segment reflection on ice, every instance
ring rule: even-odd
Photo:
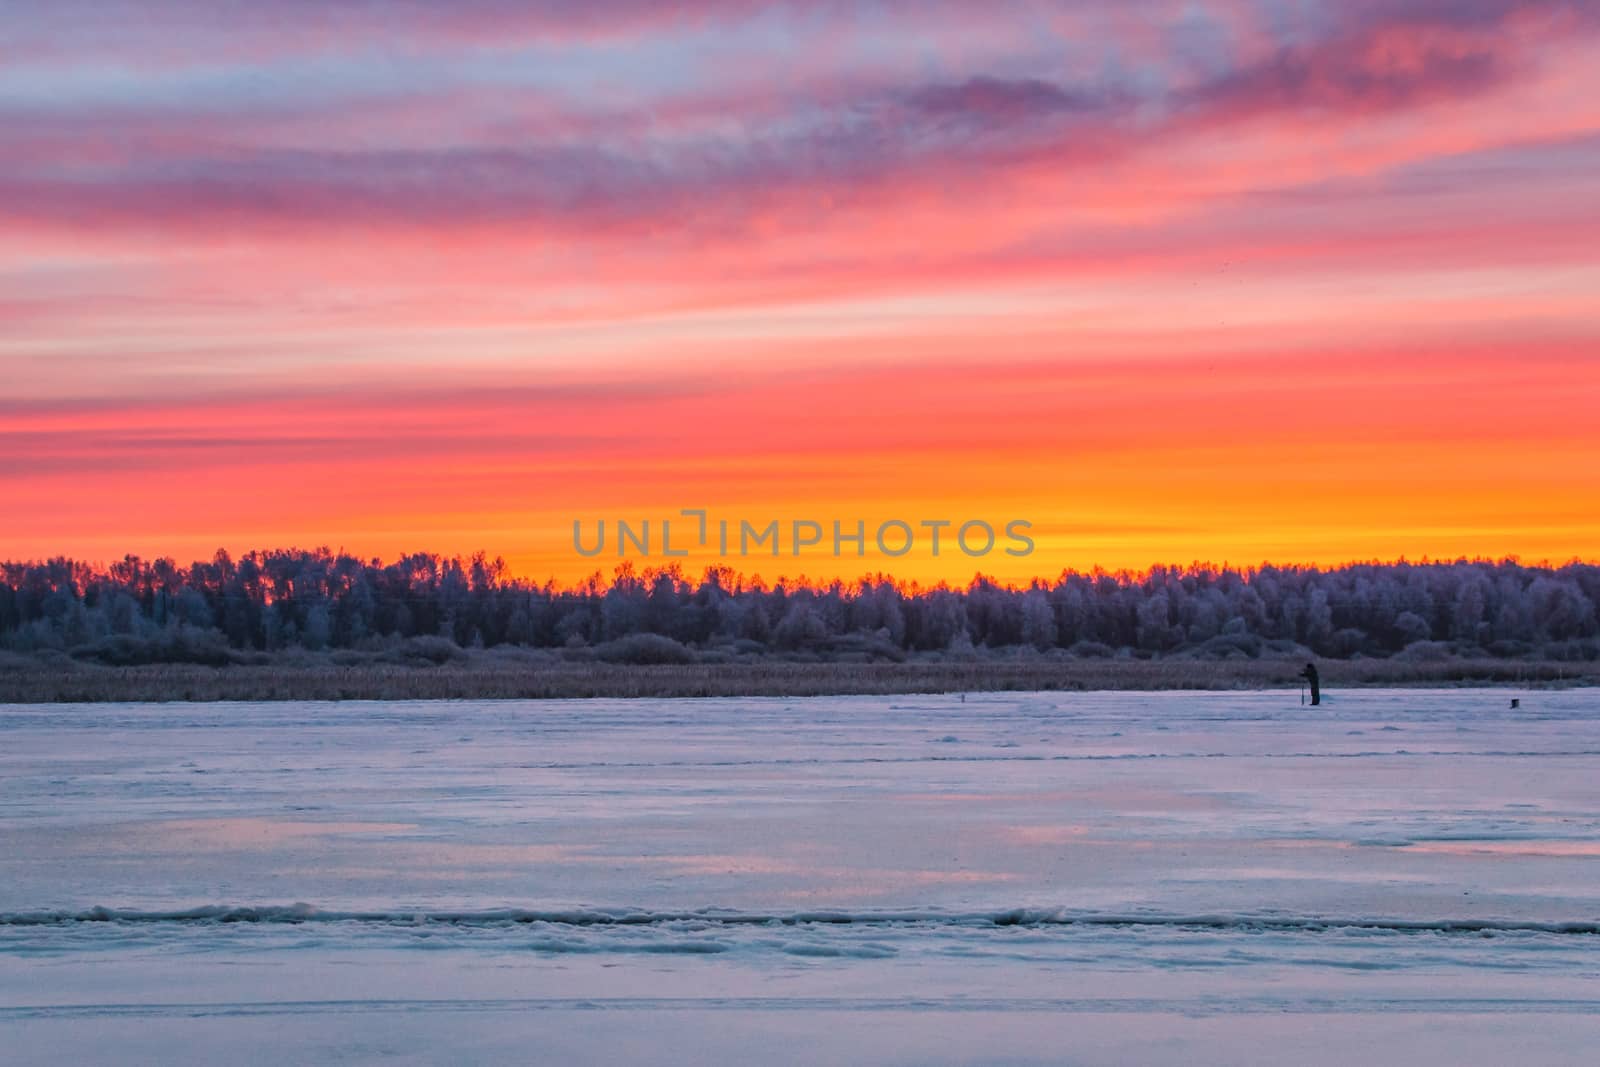
[[[212,819],[179,819],[126,828],[132,842],[156,852],[174,849],[193,850],[204,849],[245,850],[277,846],[310,838],[327,838],[353,835],[397,834],[416,830],[415,824],[327,820],[314,822],[255,817],[225,817]]]
[[[620,1058],[639,1058],[671,1013],[723,1012],[696,1035],[775,1011],[797,1021],[760,1023],[730,1054],[798,1048],[865,1011],[908,1032],[944,1027],[917,1059],[954,1058],[976,1012],[1008,1015],[989,1035],[1032,1033],[1017,1055],[1052,1060],[1103,1015],[1102,1035],[1237,1012],[1261,1019],[1349,1014],[1362,1034],[1394,1031],[1378,1019],[1404,1010],[1444,1034],[1494,1019],[1451,1052],[1463,1060],[1574,1033],[1600,1011],[1592,980],[1600,930],[1600,697],[1585,691],[1539,694],[1513,717],[1501,692],[1340,692],[1313,717],[1279,693],[1024,694],[872,699],[0,707],[0,1041],[34,1033],[53,1050],[75,1033],[114,1043],[170,1025],[187,1042],[211,1019],[269,1017],[271,1037],[317,1033],[310,1020],[342,1003],[375,1048],[412,1017],[463,1013],[498,1034],[524,1034],[489,1058],[527,1058],[555,1024],[517,1030],[540,1013],[568,1028],[640,1027]],[[305,1046],[307,1060],[345,1055],[339,1028]],[[485,1031],[479,1025],[431,1047],[437,1058]]]

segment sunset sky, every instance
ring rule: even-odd
[[[325,544],[364,556],[487,550],[527,577],[570,579],[616,564],[572,551],[572,520],[658,519],[692,507],[733,519],[1032,521],[1035,555],[731,561],[748,572],[967,580],[976,568],[1014,582],[1072,567],[1517,554],[1528,560],[1600,559],[1600,4],[1533,0],[1232,0],[1210,3],[984,0],[589,2],[278,0],[0,0],[0,558],[158,556]]]

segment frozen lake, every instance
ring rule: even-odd
[[[1372,690],[1334,693],[1322,709],[1299,707],[1297,693],[1130,693],[651,701],[0,706],[0,1057],[9,1062],[294,1062],[396,1058],[427,1062],[1320,1062],[1589,1063],[1600,1040],[1600,691]]]

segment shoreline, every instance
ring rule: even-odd
[[[115,667],[89,665],[14,665],[0,671],[0,704],[64,703],[468,699],[657,699],[695,697],[787,697],[997,692],[1297,689],[1302,661],[1096,660],[995,660],[905,663],[809,663],[784,661],[695,665],[524,664],[484,659],[433,666],[316,662],[215,666],[167,664]],[[1600,685],[1600,664],[1553,661],[1455,660],[1416,662],[1376,660],[1319,660],[1324,691],[1374,687],[1574,687]]]

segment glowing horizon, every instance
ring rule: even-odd
[[[1600,559],[1600,15],[1564,1],[1140,4],[1136,10],[1048,0],[868,5],[790,0],[574,5],[285,3],[268,9],[72,0],[7,16],[0,90],[0,488],[8,503],[0,559],[174,557],[325,544],[367,559],[414,551],[502,556],[522,578],[571,582],[618,563],[571,550],[572,521],[658,518],[688,507],[749,520],[1030,520],[1032,556],[942,557],[681,561],[824,580],[882,571],[925,584],[1204,560],[1330,565],[1372,558]]]

